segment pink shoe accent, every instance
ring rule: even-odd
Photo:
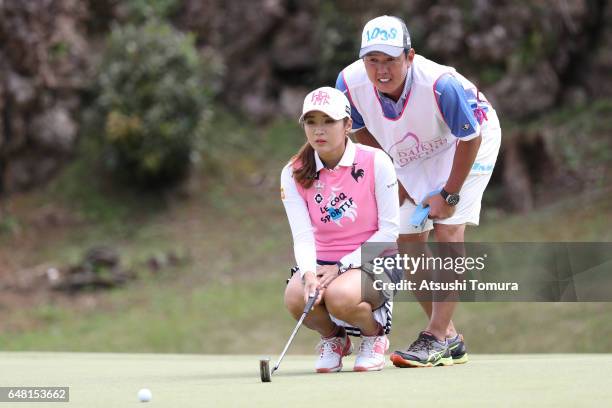
[[[316,372],[321,373],[339,372],[342,368],[342,359],[343,357],[351,354],[353,349],[349,336],[345,334],[345,336],[343,337],[322,338],[320,345],[320,356],[316,366]]]
[[[384,353],[389,349],[389,342],[387,336],[383,335],[384,336],[362,336],[362,341],[353,371],[359,371],[357,372],[370,371],[375,371],[382,370],[385,365],[385,360]]]

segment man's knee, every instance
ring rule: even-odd
[[[434,229],[437,242],[464,242],[465,224],[452,225],[442,224],[435,224],[435,229]]]
[[[413,234],[400,234],[398,240],[399,243],[408,243],[427,242],[429,235],[429,231]]]

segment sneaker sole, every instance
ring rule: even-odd
[[[360,372],[375,371],[379,371],[383,369],[385,365],[385,364],[384,360],[380,365],[376,366],[369,367],[359,366],[355,366],[353,369],[354,372]]]
[[[333,368],[320,368],[316,369],[316,372],[319,373],[333,373],[341,371],[343,367],[342,364],[340,366]]]
[[[464,364],[468,362],[468,354],[466,353],[461,356],[457,357],[453,357],[453,363],[456,364]]]
[[[444,357],[440,359],[434,363],[430,362],[424,363],[418,361],[410,360],[405,359],[400,356],[396,354],[392,354],[390,358],[394,366],[401,368],[420,368],[440,366],[452,366],[454,363],[452,357]]]

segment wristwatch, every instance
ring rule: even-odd
[[[441,195],[446,202],[449,206],[453,206],[457,205],[460,200],[460,198],[459,194],[455,193],[451,193],[447,192],[443,187],[440,192]]]

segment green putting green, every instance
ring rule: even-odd
[[[150,405],[175,408],[232,406],[257,407],[310,407],[334,404],[338,406],[424,406],[514,406],[612,406],[612,394],[608,392],[612,375],[612,354],[592,354],[470,355],[470,363],[449,367],[398,369],[389,364],[382,372],[352,373],[353,356],[344,359],[344,372],[333,374],[317,374],[313,372],[314,356],[287,355],[270,383],[261,383],[259,375],[259,356],[146,354],[59,353],[0,352],[0,386],[70,386],[70,407],[129,407],[138,405],[137,393],[140,388],[149,388],[153,395]],[[4,406],[32,407],[61,406],[57,403],[0,403],[0,408]]]

